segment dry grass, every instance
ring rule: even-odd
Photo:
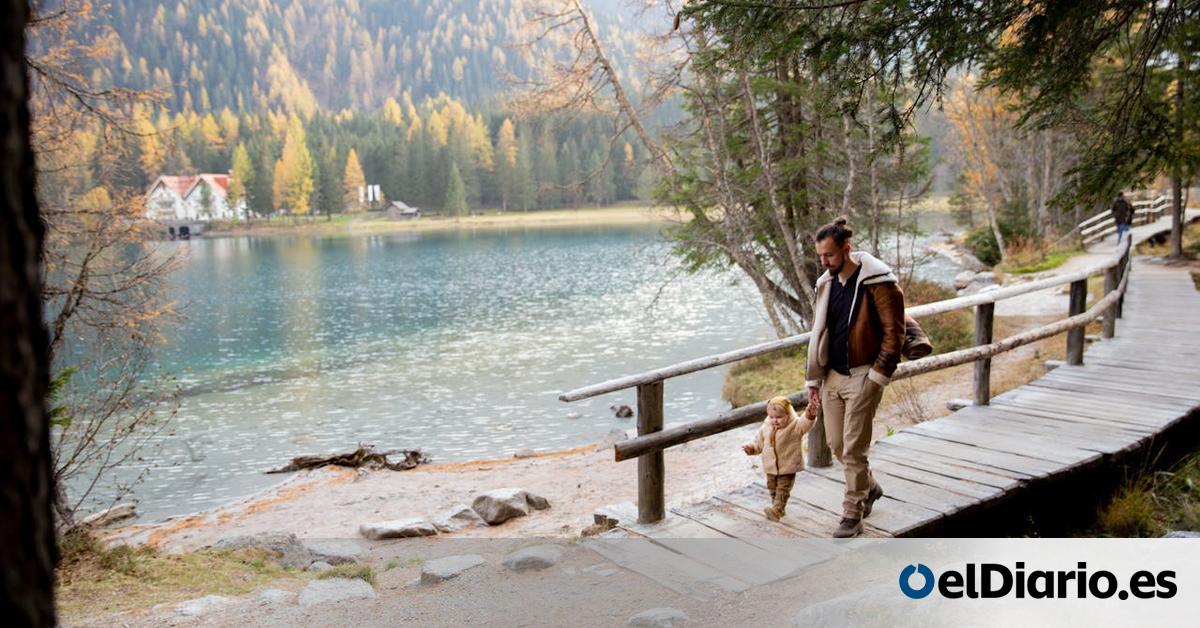
[[[266,552],[250,550],[231,552],[204,551],[174,555],[163,554],[150,547],[134,548],[120,545],[107,550],[96,539],[82,535],[71,535],[61,541],[62,559],[57,570],[56,599],[61,616],[68,621],[81,617],[146,608],[163,603],[180,602],[210,594],[230,596],[243,595],[269,584],[279,585],[279,580],[298,579],[304,577],[298,572],[281,568],[268,561]]]
[[[1009,244],[1007,249],[1005,261],[995,270],[1013,274],[1023,274],[1047,271],[1059,267],[1072,256],[1087,252],[1080,246],[1055,246],[1049,243],[1030,239],[1019,239]]]
[[[723,398],[734,407],[739,407],[762,401],[779,394],[802,390],[805,385],[805,366],[807,350],[803,348],[796,351],[762,356],[743,361],[732,366],[726,376],[722,391]]]
[[[914,378],[897,381],[887,389],[892,393],[888,404],[896,407],[900,419],[905,425],[920,423],[933,418],[933,412],[926,397],[922,392]]]
[[[1083,536],[1159,537],[1171,530],[1200,530],[1200,452],[1195,452],[1167,471],[1152,471],[1148,468],[1142,469],[1129,478],[1113,498],[1099,510],[1094,526],[1085,532]]]
[[[376,575],[373,569],[370,565],[358,564],[343,564],[319,572],[318,579],[328,579],[337,578],[360,579],[365,581],[373,586],[376,584]]]

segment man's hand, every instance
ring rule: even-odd
[[[820,410],[821,403],[820,398],[820,392],[819,388],[813,387],[808,387],[808,404],[814,414]]]
[[[742,449],[746,455],[755,455],[755,449],[753,445],[749,444],[743,444]]]

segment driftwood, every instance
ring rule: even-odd
[[[360,443],[355,451],[325,455],[305,455],[294,457],[288,465],[264,471],[267,473],[279,473],[318,468],[330,465],[358,468],[366,467],[372,469],[386,468],[395,471],[411,469],[422,463],[427,463],[428,459],[418,450],[407,450],[399,449],[383,451],[376,451],[373,446]],[[389,461],[389,456],[403,456],[403,460],[395,462]]]

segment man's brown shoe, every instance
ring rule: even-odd
[[[879,484],[875,484],[870,490],[863,508],[863,518],[867,517],[871,514],[874,502],[884,495],[882,488]]]
[[[779,521],[782,515],[773,505],[764,508],[764,513],[768,520],[773,521]]]
[[[840,522],[839,526],[833,533],[833,538],[848,538],[857,536],[861,533],[863,528],[862,519],[843,518]]]

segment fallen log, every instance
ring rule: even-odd
[[[264,473],[281,473],[318,468],[330,465],[357,468],[379,469],[384,468],[396,471],[407,470],[430,461],[418,450],[395,449],[384,451],[376,451],[373,446],[360,443],[355,451],[324,455],[305,455],[294,457],[288,465],[268,470]],[[395,462],[388,460],[392,456],[403,456],[403,459]]]

